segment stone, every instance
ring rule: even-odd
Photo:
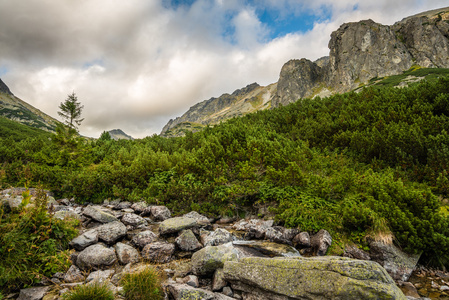
[[[202,248],[202,244],[200,243],[199,242],[193,233],[189,228],[188,230],[181,231],[181,233],[175,240],[175,244],[183,251],[194,251],[199,249]]]
[[[270,220],[266,221],[258,219],[252,219],[248,221],[244,220],[242,220],[235,224],[234,224],[232,228],[237,231],[246,231],[250,233],[250,238],[262,239],[265,237],[265,233],[267,229],[273,226],[274,221]]]
[[[171,214],[168,208],[164,206],[151,206],[150,209],[151,215],[155,221],[163,221],[168,219],[171,218]]]
[[[45,286],[43,287],[34,287],[25,289],[21,289],[18,297],[17,300],[41,300],[48,291],[49,291],[50,287],[49,286]]]
[[[157,235],[153,232],[149,230],[145,230],[147,231],[143,231],[135,235],[132,239],[132,243],[138,247],[140,248],[144,248],[146,245],[156,241],[157,237]]]
[[[241,256],[241,252],[231,243],[221,245],[217,246],[208,246],[196,252],[192,255],[191,262],[192,270],[193,274],[198,275],[212,275],[217,269],[222,268],[225,261],[232,260],[237,260]]]
[[[227,284],[227,283],[224,278],[224,272],[222,268],[216,270],[213,276],[212,285],[212,290],[215,291],[219,291],[223,289]]]
[[[140,216],[133,213],[125,213],[121,220],[122,223],[126,225],[130,225],[134,227],[138,227],[140,226],[147,225],[147,221],[143,218]]]
[[[386,271],[376,263],[371,261],[363,261],[340,257],[321,257],[305,258],[301,257],[291,258],[271,258],[247,257],[234,261],[225,261],[224,266],[224,276],[226,281],[230,282],[233,289],[247,294],[246,299],[296,299],[343,299],[347,300],[356,299],[405,299],[404,295]]]
[[[191,218],[196,220],[198,222],[196,223],[202,225],[206,225],[210,224],[210,221],[206,216],[202,215],[195,211],[192,211],[182,216],[186,218]]]
[[[115,271],[112,269],[108,269],[110,270],[100,270],[92,272],[89,275],[86,279],[86,283],[90,282],[95,280],[99,282],[103,282],[110,278],[114,275]]]
[[[71,265],[71,266],[64,276],[63,278],[64,282],[69,283],[79,282],[83,282],[85,279],[85,277],[80,269],[74,265]]]
[[[391,244],[385,244],[381,242],[371,241],[369,243],[370,249],[370,253],[371,259],[377,262],[386,269],[389,274],[396,280],[406,282],[410,277],[412,273],[415,269],[421,254],[411,255],[407,254],[402,251],[395,246]]]
[[[114,216],[113,215],[102,210],[101,207],[97,206],[88,206],[84,209],[83,213],[84,215],[89,217],[96,221],[100,222],[101,223],[106,223],[118,221],[118,219]]]
[[[331,246],[332,242],[332,238],[328,231],[321,229],[318,233],[311,237],[311,246],[313,249],[314,253],[318,256],[324,256],[326,253],[328,248]]]
[[[134,263],[138,262],[140,257],[139,255],[139,251],[134,248],[133,247],[119,242],[114,245],[114,246],[119,263],[125,265],[129,263]]]
[[[307,248],[311,246],[310,237],[310,236],[308,232],[301,232],[294,237],[292,241],[295,246],[302,248]]]
[[[233,291],[232,290],[229,286],[227,286],[223,287],[222,295],[223,294],[229,297],[233,297],[234,295]]]
[[[175,300],[211,300],[215,298],[215,297],[214,293],[204,289],[200,289],[189,286],[191,285],[183,284],[172,283],[167,285],[167,289],[168,291]]]
[[[234,245],[255,250],[258,255],[256,256],[261,256],[265,255],[271,257],[277,257],[275,256],[284,257],[290,257],[301,256],[297,249],[289,245],[276,243],[267,241],[236,241],[232,243]]]
[[[115,209],[120,210],[127,209],[131,207],[132,205],[132,203],[128,201],[123,201],[119,202],[116,206],[115,204]]]
[[[182,283],[184,283],[191,286],[195,288],[198,288],[199,286],[199,281],[197,276],[193,275],[189,275],[184,278],[183,277]]]
[[[279,243],[287,244],[291,245],[292,243],[292,239],[300,232],[296,229],[287,229],[281,226],[275,226],[268,228],[265,232],[265,239],[266,239],[272,242]]]
[[[56,212],[55,212],[53,216],[54,218],[62,220],[68,219],[72,219],[81,220],[81,219],[80,215],[79,215],[73,211],[69,210],[61,210]]]
[[[230,242],[234,241],[236,239],[235,238],[230,232],[225,229],[218,228],[212,232],[204,236],[202,236],[202,241],[204,246],[216,246]]]
[[[345,251],[343,255],[343,256],[347,257],[352,258],[363,260],[369,260],[371,259],[370,254],[358,248],[357,246],[353,245],[348,245],[345,247]]]
[[[21,204],[22,204],[23,197],[21,196],[15,196],[7,199],[7,203],[10,209],[18,209]]]
[[[96,270],[114,264],[117,260],[116,254],[114,250],[110,248],[107,248],[103,243],[97,243],[99,244],[92,245],[88,247],[78,254],[76,261],[76,264],[80,269],[85,270],[93,269]]]
[[[149,244],[144,247],[141,253],[143,258],[152,262],[159,263],[166,263],[172,260],[172,256],[175,250],[175,248],[174,244],[169,243],[165,242],[155,242],[150,244]]]
[[[101,240],[109,244],[111,244],[115,242],[119,239],[125,236],[127,231],[126,227],[123,223],[119,221],[117,221],[113,222],[107,223],[96,228],[99,240]]]
[[[93,230],[89,230],[75,238],[69,243],[69,245],[78,251],[82,251],[84,249],[89,246],[97,243],[98,241],[98,234],[96,229],[91,229]]]
[[[162,235],[174,233],[187,229],[191,228],[197,225],[197,223],[195,219],[182,217],[174,217],[176,218],[171,218],[164,221],[160,224],[159,229],[160,234]]]
[[[139,214],[143,212],[146,207],[148,207],[148,204],[145,202],[141,201],[141,202],[134,203],[131,207],[135,212]]]

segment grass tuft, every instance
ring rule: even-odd
[[[84,285],[80,285],[74,288],[73,290],[62,295],[63,300],[114,300],[114,293],[106,284],[102,283],[95,282],[92,284]]]
[[[153,267],[149,266],[139,272],[135,273],[129,273],[125,274],[121,280],[121,284],[125,293],[125,299],[146,300],[156,300],[163,299],[163,292],[161,284],[160,275],[158,271]]]

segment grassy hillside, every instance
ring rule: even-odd
[[[0,137],[4,139],[9,138],[13,139],[14,141],[18,141],[26,139],[30,137],[37,137],[37,136],[49,138],[52,134],[46,131],[36,128],[25,125],[8,119],[4,117],[0,117]]]
[[[144,200],[166,205],[177,214],[193,210],[212,216],[257,214],[258,208],[268,208],[279,223],[313,232],[325,228],[331,232],[335,240],[332,251],[337,254],[345,242],[352,241],[366,247],[366,238],[392,239],[408,252],[424,252],[424,260],[449,266],[449,220],[444,206],[449,190],[449,134],[449,76],[430,82],[424,82],[401,89],[385,87],[364,89],[360,91],[325,98],[305,99],[281,108],[247,115],[196,133],[188,133],[185,137],[167,139],[155,136],[133,141],[115,141],[104,139],[89,143],[39,139],[28,139],[6,145],[0,137],[0,178],[4,185],[35,184],[40,182],[60,196],[75,196],[78,201],[100,202],[107,198],[118,197],[132,201]]]

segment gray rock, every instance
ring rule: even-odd
[[[80,215],[79,215],[73,211],[69,210],[60,211],[62,210],[55,212],[53,216],[54,218],[62,220],[67,219],[75,219],[80,220],[82,219]]]
[[[184,278],[183,277],[182,283],[184,283],[195,288],[198,288],[199,286],[199,281],[197,276],[193,275],[189,275]]]
[[[12,209],[18,209],[21,204],[22,204],[23,198],[22,196],[14,196],[7,198],[7,203],[9,208]]]
[[[216,246],[230,242],[234,241],[236,239],[235,238],[230,232],[225,229],[219,228],[217,228],[217,229],[203,236],[202,234],[202,241],[205,247],[206,246]]]
[[[197,221],[197,224],[203,225],[207,225],[210,224],[210,221],[206,216],[202,215],[195,211],[192,211],[182,216],[186,218],[191,218]]]
[[[132,243],[138,247],[140,248],[144,248],[146,245],[156,241],[157,237],[157,235],[153,232],[149,230],[145,230],[147,231],[143,231],[135,235],[132,239]]]
[[[126,201],[123,201],[119,202],[119,203],[115,205],[115,207],[117,210],[121,210],[131,208],[132,204],[131,202]]]
[[[100,270],[92,272],[89,275],[86,279],[86,283],[90,282],[95,280],[99,282],[103,282],[110,278],[114,275],[115,271],[112,269],[108,270]]]
[[[332,242],[332,238],[328,231],[321,229],[318,233],[311,237],[311,247],[312,247],[315,254],[319,256],[324,256],[326,253],[328,248],[331,246]]]
[[[345,251],[343,256],[351,258],[359,259],[364,260],[369,260],[371,259],[370,254],[358,248],[357,246],[353,245],[348,245],[345,247]]]
[[[121,220],[122,223],[126,225],[129,225],[135,227],[139,227],[145,225],[147,225],[147,221],[143,218],[140,216],[133,213],[125,213]]]
[[[197,225],[197,223],[195,219],[182,217],[178,217],[174,218],[171,218],[166,220],[161,223],[159,227],[159,231],[161,235],[174,233],[187,229],[191,228]]]
[[[251,233],[252,237],[256,238],[257,239],[262,239],[265,237],[265,233],[267,229],[272,227],[274,222],[273,220],[263,221],[265,220],[255,219],[248,220],[250,221],[243,220],[233,225],[233,229],[237,231],[246,231],[250,233]]]
[[[74,265],[71,265],[71,266],[64,276],[63,278],[64,282],[69,283],[79,282],[83,282],[85,279],[85,277],[80,269]]]
[[[155,221],[163,221],[169,219],[171,216],[171,214],[168,208],[164,206],[151,206],[150,209],[151,215]]]
[[[99,244],[92,245],[88,247],[81,252],[79,254],[76,261],[76,265],[83,270],[95,269],[95,270],[99,269],[103,267],[109,266],[115,263],[117,259],[115,251],[113,249],[105,247],[105,245],[98,243]]]
[[[191,287],[190,285],[184,284],[183,284],[172,283],[167,285],[167,289],[171,295],[175,300],[188,300],[188,299],[192,300],[196,299],[207,300],[211,300],[215,298],[215,297],[214,293],[204,289],[200,289]]]
[[[203,247],[202,246],[197,239],[193,233],[190,229],[181,232],[181,234],[176,238],[175,243],[182,251],[194,251],[199,249]]]
[[[216,270],[213,276],[212,285],[212,290],[215,291],[219,291],[224,288],[227,284],[227,283],[224,278],[224,272],[222,268]]]
[[[140,255],[139,257],[139,252],[134,248],[133,247],[119,242],[119,243],[115,244],[114,246],[119,263],[125,265],[129,263],[135,263],[139,261]]]
[[[232,297],[234,296],[234,294],[231,288],[227,286],[223,287],[222,295],[223,293],[225,296]]]
[[[84,215],[89,217],[101,223],[107,223],[117,221],[119,220],[114,216],[113,215],[102,210],[100,206],[88,206],[84,209],[83,213]]]
[[[191,261],[191,265],[193,274],[198,275],[212,275],[217,269],[222,268],[225,261],[236,260],[242,256],[242,252],[231,243],[221,245],[217,246],[208,246],[196,252],[192,256]]]
[[[272,242],[287,244],[291,245],[292,244],[292,240],[298,233],[299,235],[299,230],[295,229],[287,229],[281,226],[275,226],[268,228],[265,232],[265,238]]]
[[[131,207],[135,212],[139,214],[143,212],[146,207],[148,207],[148,204],[145,202],[141,201],[141,202],[134,203]]]
[[[391,244],[384,244],[380,242],[370,241],[369,243],[370,249],[370,253],[371,259],[377,262],[384,267],[391,276],[396,280],[404,281],[408,281],[409,277],[416,267],[421,254],[414,255],[410,255],[405,253],[393,245]]]
[[[149,244],[144,247],[141,253],[143,258],[152,262],[159,263],[166,263],[172,260],[172,256],[175,250],[175,248],[174,244],[169,243],[165,242],[155,242],[150,244]]]
[[[127,230],[125,225],[119,221],[117,221],[113,222],[107,223],[96,228],[97,233],[99,239],[109,244],[111,244],[118,240],[126,235]]]
[[[306,248],[311,246],[310,237],[308,232],[301,232],[294,237],[292,241],[294,245],[295,245],[302,248]]]
[[[287,258],[270,258],[248,257],[235,261],[225,261],[224,266],[224,272],[225,280],[231,283],[233,289],[247,294],[246,299],[254,299],[258,297],[262,299],[343,299],[347,300],[356,299],[404,299],[406,298],[386,271],[375,262],[356,260],[341,257]]]
[[[69,244],[72,247],[79,251],[81,251],[87,247],[91,245],[96,244],[98,241],[98,234],[96,229],[93,229],[88,231],[73,239]]]
[[[50,289],[49,285],[44,287],[34,287],[25,289],[21,289],[18,297],[17,300],[41,300],[44,296],[49,290]]]
[[[290,257],[301,256],[297,249],[289,245],[284,244],[280,244],[268,241],[234,241],[233,244],[234,246],[238,246],[241,248],[248,248],[253,250],[253,254],[257,256],[266,256],[273,257],[277,256],[281,257]]]

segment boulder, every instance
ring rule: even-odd
[[[159,263],[166,263],[170,261],[171,261],[175,248],[174,244],[169,243],[165,242],[156,242],[149,244],[144,247],[141,253],[143,258],[152,262]]]
[[[129,263],[135,263],[139,261],[139,252],[134,248],[133,247],[119,242],[119,243],[115,244],[114,246],[117,256],[119,263],[125,265]]]
[[[181,234],[176,238],[175,243],[182,251],[194,251],[199,249],[202,248],[202,244],[198,241],[193,232],[189,229],[181,232]]]
[[[182,283],[184,283],[195,288],[198,288],[199,286],[199,281],[197,276],[193,275],[189,275],[182,279]]]
[[[122,223],[120,221],[117,221],[113,222],[107,223],[96,228],[97,233],[99,239],[109,244],[112,244],[119,239],[125,236],[127,231],[126,226]]]
[[[318,256],[324,256],[326,253],[328,248],[331,246],[332,242],[332,238],[328,231],[321,229],[318,233],[311,237],[311,247],[313,248],[313,252]]]
[[[45,286],[43,287],[34,287],[25,289],[21,289],[18,297],[17,300],[41,300],[48,291],[49,291],[50,287],[49,286]]]
[[[387,271],[395,280],[404,281],[408,281],[409,277],[416,267],[421,254],[411,255],[407,254],[402,251],[393,245],[375,241],[372,241],[369,243],[370,247],[370,253],[371,259],[377,262],[384,267]]]
[[[347,300],[354,299],[405,299],[405,297],[385,270],[375,262],[355,260],[341,257],[287,258],[270,258],[248,257],[233,261],[225,261],[224,266],[224,274],[225,280],[231,283],[233,289],[245,293],[247,299],[343,299]]]
[[[115,251],[111,248],[107,248],[103,243],[97,243],[99,244],[92,245],[88,247],[78,254],[76,261],[76,264],[80,269],[85,270],[93,269],[97,270],[103,267],[109,266],[115,263],[117,259]]]
[[[135,227],[139,227],[145,225],[147,225],[147,221],[143,218],[140,216],[133,213],[125,213],[121,220],[122,223],[126,225],[129,225]]]
[[[168,291],[175,300],[194,300],[198,299],[205,300],[211,300],[215,298],[215,294],[213,292],[203,289],[198,289],[186,284],[182,284],[172,283],[167,285],[167,289]]]
[[[139,214],[143,212],[146,207],[148,207],[148,204],[145,202],[141,201],[141,202],[134,203],[131,207],[135,212]]]
[[[62,220],[67,219],[74,219],[81,220],[81,219],[80,215],[79,215],[73,211],[69,210],[61,210],[56,212],[55,212],[53,216],[54,218]]]
[[[164,206],[152,206],[151,205],[150,210],[151,215],[155,221],[163,221],[169,219],[171,216],[171,214],[168,208]]]
[[[234,241],[235,237],[228,231],[225,229],[219,228],[214,231],[202,236],[202,241],[204,246],[216,246],[230,242]]]
[[[345,251],[343,255],[343,256],[351,258],[359,259],[364,260],[369,260],[371,259],[370,255],[366,252],[358,248],[357,246],[353,245],[348,245],[345,247]]]
[[[219,291],[224,288],[227,284],[227,283],[224,278],[224,272],[222,268],[216,270],[213,276],[212,285],[212,290],[215,291]]]
[[[291,245],[292,244],[292,240],[298,233],[299,235],[299,230],[295,229],[287,229],[281,226],[274,226],[266,229],[265,234],[265,238],[271,242],[287,244]]]
[[[119,202],[116,206],[115,204],[115,209],[120,210],[131,208],[132,204],[131,202],[127,201],[123,201]]]
[[[99,270],[97,271],[91,272],[89,275],[86,279],[86,283],[96,280],[95,281],[103,282],[105,281],[114,275],[115,271],[113,270]]]
[[[92,230],[87,231],[84,233],[73,239],[69,244],[70,246],[79,251],[81,251],[87,247],[91,245],[96,244],[98,241],[98,234],[96,229],[92,229]]]
[[[174,217],[176,218],[171,218],[166,220],[161,223],[159,227],[159,231],[161,235],[174,233],[187,229],[194,227],[197,223],[195,219],[191,218],[181,217]]]
[[[114,216],[113,215],[102,210],[101,207],[93,206],[88,206],[84,209],[83,213],[84,215],[89,217],[96,221],[100,222],[101,223],[107,223],[117,221],[119,220]]]
[[[195,211],[192,211],[182,216],[186,218],[191,218],[196,220],[197,222],[197,224],[204,225],[208,225],[210,224],[210,220],[206,216],[202,215]]]
[[[233,260],[237,260],[241,255],[242,257],[242,252],[238,249],[231,243],[227,243],[219,246],[208,246],[198,251],[193,254],[191,260],[192,272],[196,275],[212,275],[217,269],[222,268],[225,261]]]
[[[249,233],[248,238],[251,238],[262,239],[265,237],[265,233],[267,229],[273,226],[274,221],[270,220],[266,221],[258,219],[253,219],[246,221],[247,220],[242,220],[239,222],[233,225],[233,229],[237,231],[245,231]]]
[[[236,241],[232,244],[243,248],[249,248],[255,251],[256,256],[283,257],[290,257],[301,256],[297,249],[289,245],[276,243],[267,241]]]
[[[145,230],[147,231],[143,231],[135,235],[132,239],[132,243],[138,247],[140,248],[144,248],[147,244],[149,244],[153,242],[157,239],[157,235],[153,232],[149,230]]]
[[[309,233],[307,232],[301,232],[294,237],[292,241],[295,246],[298,247],[303,248],[307,248],[311,246],[310,237]]]
[[[83,275],[81,270],[77,267],[75,265],[71,265],[71,266],[64,276],[63,278],[64,282],[69,283],[79,282],[83,282],[85,280],[85,276]]]

